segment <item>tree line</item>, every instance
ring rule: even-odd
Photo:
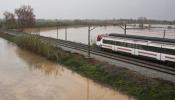
[[[34,26],[36,21],[35,16],[33,10],[34,9],[30,6],[28,5],[24,5],[19,8],[17,8],[13,11],[15,12],[10,12],[6,11],[3,13],[4,17],[4,21],[2,21],[3,27],[3,28],[10,29],[17,28],[22,30],[27,27],[32,27]]]
[[[151,24],[162,24],[175,25],[175,21],[159,20],[148,19],[145,17],[140,17],[136,19],[117,19],[101,20],[91,19],[87,19],[79,20],[81,19],[69,20],[59,20],[55,19],[51,20],[41,19],[37,19],[35,18],[34,9],[29,5],[24,5],[19,8],[17,8],[13,11],[15,12],[9,12],[7,11],[3,13],[4,17],[4,18],[2,21],[0,18],[0,28],[13,29],[18,29],[23,30],[24,28],[39,27],[47,27],[64,26],[69,26],[82,25],[86,26],[91,25],[103,26],[112,25],[116,25],[133,24],[139,24],[140,29],[141,28],[145,28],[144,24],[149,24],[148,28],[149,27],[151,27]],[[169,28],[171,28],[170,26]]]

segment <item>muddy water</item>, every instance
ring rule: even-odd
[[[131,99],[129,97],[111,89],[103,86],[94,82],[91,80],[81,76],[73,72],[58,64],[53,63],[43,58],[31,53],[24,50],[20,49],[13,44],[1,38],[0,39],[0,100],[127,100]]]
[[[88,42],[88,28],[86,27],[80,27],[78,28],[68,28],[67,31],[67,40],[73,41],[75,42],[79,42],[87,44]],[[91,44],[95,42],[97,35],[102,34],[114,33],[118,33],[123,34],[124,32],[125,31],[121,28],[117,26],[109,26],[105,27],[98,27],[91,31]],[[164,29],[161,29],[156,28],[152,29],[142,29],[138,30],[130,29],[132,30],[127,30],[127,34],[132,35],[148,36],[153,37],[158,37],[162,38],[164,33],[163,32]],[[55,38],[57,38],[57,32],[56,28],[46,28],[41,30],[40,35]],[[175,29],[170,29],[166,31],[166,36],[164,37],[168,38],[175,39]],[[59,29],[58,34],[58,38],[64,40],[65,38],[65,29]],[[38,33],[37,31],[39,31],[36,29],[34,30],[26,30],[27,32]],[[167,25],[156,26],[151,25],[154,27],[167,27]],[[132,28],[134,27],[129,27],[128,25],[128,28]],[[173,26],[171,27],[175,27],[175,26]]]

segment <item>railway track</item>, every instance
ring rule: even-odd
[[[147,61],[141,60],[134,58],[124,56],[116,54],[114,54],[112,53],[99,50],[99,48],[95,47],[91,47],[91,49],[90,53],[96,55],[104,57],[111,59],[120,61],[134,65],[150,69],[154,70],[168,74],[175,76],[175,68],[170,67],[168,66],[162,65],[155,63]],[[76,43],[74,42],[61,40],[53,39],[45,37],[44,36],[44,40],[45,40],[56,46],[61,46],[77,50],[85,52],[88,52],[88,45],[87,45],[80,43]]]
[[[151,62],[137,59],[135,58],[123,56],[118,54],[114,54],[112,53],[99,50],[99,48],[95,47],[91,47],[90,53],[94,55],[96,55],[104,57],[115,60],[123,62],[134,65],[142,67],[149,69],[155,70],[161,72],[175,76],[175,68],[174,68],[167,66]],[[88,52],[88,45],[83,44],[81,43],[77,43],[69,41],[59,40],[52,38],[45,37],[41,36],[41,38],[42,40],[50,43],[55,46],[61,46],[77,50],[85,52]],[[7,33],[11,35],[17,35],[12,33],[14,32],[5,32],[3,33]]]

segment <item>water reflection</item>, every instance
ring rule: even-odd
[[[39,56],[35,56],[33,53],[26,51],[25,51],[21,49],[17,48],[16,51],[16,52],[21,59],[26,63],[29,65],[29,69],[32,71],[40,71],[44,73],[44,74],[49,76],[51,75],[55,76],[59,74],[60,76],[61,74],[64,70],[62,66],[60,64],[59,66],[54,63],[49,61],[46,59]]]
[[[69,70],[64,67],[59,65],[60,64],[53,63],[43,58],[32,53],[18,48],[14,45],[13,44],[9,44],[6,40],[0,38],[0,56],[0,60],[0,99],[5,100],[128,100],[131,98],[129,97],[111,89],[103,86],[97,83],[96,83],[89,79],[81,76],[78,74],[74,73],[73,74],[71,70]]]
[[[63,72],[64,75],[64,70],[63,66],[59,65],[59,66],[39,56],[37,56],[30,52],[22,50],[22,49],[17,48],[16,51],[16,52],[20,58],[24,61],[29,65],[28,68],[32,71],[38,72],[36,71],[38,71],[43,73],[48,76],[57,76],[57,75],[61,76]],[[105,90],[103,94],[102,92],[101,95],[97,93],[98,95],[99,96],[95,99],[91,99],[95,97],[96,96],[91,95],[91,84],[94,82],[90,80],[87,78],[82,79],[86,82],[88,82],[84,85],[86,85],[85,88],[86,86],[85,90],[86,90],[85,92],[87,93],[86,98],[86,100],[103,100],[103,97],[104,99],[106,92],[105,94]],[[114,96],[116,94],[114,90],[113,93]],[[103,88],[103,86],[99,85],[100,88]],[[98,85],[94,84],[92,84],[96,86]],[[93,88],[92,90],[94,91]]]

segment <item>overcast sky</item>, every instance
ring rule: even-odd
[[[14,8],[18,8],[22,5],[30,5],[34,8],[34,12],[37,18],[54,19],[110,19],[117,18],[115,19],[124,18],[137,18],[142,16],[146,17],[150,19],[173,20],[175,20],[175,0],[0,0],[0,18],[4,17],[2,15],[4,11],[9,11],[13,12]]]

